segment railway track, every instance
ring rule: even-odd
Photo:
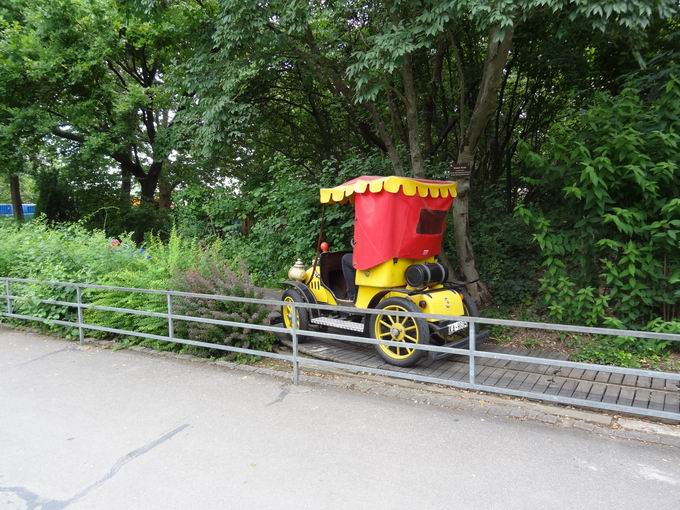
[[[478,384],[536,393],[540,395],[554,395],[629,406],[680,413],[680,387],[677,382],[655,377],[644,377],[591,370],[574,369],[555,366],[486,358],[476,358],[476,380]],[[427,360],[414,367],[404,368],[387,365],[375,352],[373,346],[334,340],[309,338],[299,344],[299,352],[311,357],[355,365],[359,371],[361,367],[385,369],[434,377],[451,381],[464,382],[468,381],[468,359],[463,356],[453,356],[444,360]],[[563,354],[538,350],[506,348],[492,344],[485,344],[479,349],[489,351],[552,359],[567,359]],[[290,340],[283,340],[284,344],[292,347]]]

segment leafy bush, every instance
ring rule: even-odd
[[[100,231],[89,231],[76,224],[49,227],[43,220],[37,219],[22,226],[11,223],[0,223],[0,237],[3,241],[0,245],[0,275],[21,278],[29,278],[44,281],[99,283],[110,273],[133,262],[137,255],[135,250],[128,249],[113,250],[109,239]],[[13,283],[12,293],[20,298],[14,303],[14,312],[43,318],[73,321],[76,315],[75,309],[59,305],[48,305],[39,303],[40,299],[76,302],[76,293],[74,288],[33,284]],[[129,239],[124,238],[122,246],[133,246]],[[53,327],[49,329],[62,329]]]
[[[121,287],[164,290],[169,289],[171,280],[177,272],[184,271],[200,257],[200,248],[195,241],[183,239],[173,230],[167,243],[162,242],[158,237],[150,237],[147,243],[127,265],[103,275],[100,280],[101,284]],[[89,290],[84,294],[88,301],[96,305],[112,307],[118,307],[164,313],[167,309],[166,297],[162,295],[127,292]],[[116,329],[125,329],[145,333],[163,335],[167,334],[167,319],[136,315],[89,310],[85,316],[87,322]],[[113,251],[135,249],[130,245],[123,243]]]
[[[73,194],[73,190],[60,173],[55,171],[44,171],[37,174],[35,178],[36,186],[38,190],[37,207],[36,215],[43,215],[50,221],[73,221],[77,216],[77,206]]]
[[[473,247],[481,278],[489,287],[494,305],[503,309],[511,308],[534,302],[537,289],[536,276],[538,266],[536,249],[532,246],[530,229],[515,216],[507,210],[502,188],[499,186],[473,190],[471,199],[475,205],[470,212],[471,230],[473,234]],[[451,244],[446,246],[447,254],[455,255],[455,248],[453,244],[453,235],[448,236]],[[449,232],[454,232],[451,224]]]
[[[601,336],[593,338],[589,341],[578,341],[576,353],[572,356],[574,360],[636,368],[641,367],[658,367],[661,361],[667,357],[669,349],[673,346],[674,342],[664,341],[639,339],[624,337]],[[649,331],[665,333],[680,333],[680,321],[664,321],[660,318],[651,322],[647,327]]]
[[[655,366],[666,356],[670,342],[637,339],[626,337],[598,337],[591,341],[579,344],[576,352],[571,358],[576,361],[635,368],[643,366]]]
[[[238,272],[233,271],[225,263],[207,255],[199,266],[177,275],[174,280],[174,288],[188,292],[254,298],[262,298],[261,293],[256,290],[244,265],[240,267]],[[211,319],[258,324],[266,324],[272,312],[265,306],[240,302],[178,297],[174,299],[174,309],[178,314]],[[188,321],[176,321],[176,331],[181,338],[194,339],[214,343],[258,350],[271,351],[275,338],[269,333],[251,329],[237,329],[224,326]],[[231,352],[228,357],[242,359],[245,357]],[[214,354],[225,355],[224,351],[214,350]],[[190,346],[184,350],[192,350]]]
[[[5,276],[46,280],[89,282],[100,281],[102,276],[130,263],[138,255],[128,237],[120,238],[125,249],[114,250],[108,238],[100,231],[88,230],[77,224],[69,224],[50,226],[39,218],[21,226],[11,223],[0,223],[0,235],[2,239],[0,246],[0,274]]]
[[[207,293],[218,292],[240,296],[254,297],[256,293],[244,268],[237,274],[230,270],[221,254],[223,249],[220,243],[202,246],[195,240],[182,237],[173,228],[167,242],[151,235],[141,249],[127,236],[113,242],[100,231],[90,231],[79,225],[60,225],[51,227],[39,220],[20,227],[10,222],[0,223],[0,275],[49,281],[88,283],[143,289],[172,289],[175,284],[184,289]],[[41,299],[76,302],[75,288],[14,282],[12,291],[18,298],[13,304],[16,313],[54,320],[76,321],[76,308],[40,303]],[[152,294],[83,289],[83,302],[94,305],[165,313],[168,307],[165,296]],[[103,311],[85,308],[84,318],[87,323],[117,329],[166,336],[168,329],[166,318]],[[239,317],[235,320],[263,322],[269,311],[256,306],[231,303],[209,302],[203,307],[193,307],[190,301],[179,300],[176,307],[184,313],[206,313],[207,317]],[[224,333],[220,327],[197,328],[189,330],[192,339],[269,350],[273,339],[258,332]],[[161,349],[199,351],[172,344],[130,337],[125,342],[148,345]],[[47,329],[69,336],[75,336],[78,330],[46,324]],[[109,333],[90,331],[90,335],[106,338],[116,337]]]
[[[536,174],[536,179],[528,179],[529,186],[540,185],[540,198],[534,205],[518,208],[518,215],[534,230],[534,239],[540,251],[544,271],[540,288],[552,316],[558,321],[631,327],[644,327],[656,320],[673,321],[680,311],[680,253],[678,236],[680,229],[680,182],[678,176],[680,133],[680,82],[679,73],[670,77],[656,94],[635,88],[633,84],[618,96],[600,95],[589,109],[574,115],[574,121],[554,126],[541,154],[533,153],[524,147],[522,153],[526,166]]]

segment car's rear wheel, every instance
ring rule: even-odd
[[[397,342],[402,345],[397,346],[387,345],[376,345],[376,351],[387,363],[402,367],[414,366],[428,352],[414,348],[415,345],[428,345],[430,338],[429,328],[426,319],[395,315],[389,312],[421,312],[416,304],[407,298],[393,297],[380,302],[376,308],[383,312],[372,316],[369,330],[374,339]]]
[[[463,291],[458,291],[462,299],[465,316],[474,317],[479,316],[478,308],[475,302],[467,292]],[[469,337],[469,327],[466,327],[450,335],[443,335],[442,340],[446,343],[460,342],[462,344],[457,346],[459,348],[463,348],[467,347],[468,343],[463,341]],[[479,328],[477,328],[477,336],[479,333]]]

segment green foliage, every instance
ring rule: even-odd
[[[541,346],[541,341],[537,339],[531,338],[529,339],[528,339],[523,342],[523,346],[528,349],[533,349]]]
[[[185,272],[179,273],[174,280],[173,287],[182,291],[204,294],[215,294],[251,298],[262,298],[262,294],[254,287],[245,267],[242,263],[236,273],[227,264],[207,255],[197,266]],[[267,307],[257,304],[194,298],[179,297],[174,299],[176,313],[181,315],[254,324],[267,324],[271,314]],[[238,329],[217,325],[177,320],[175,324],[177,333],[181,338],[199,340],[213,343],[257,350],[271,351],[275,339],[271,333],[250,329]],[[254,357],[238,353],[228,353],[225,357],[243,360],[250,360]],[[185,350],[205,353],[205,350],[187,346]],[[225,356],[225,351],[211,350],[212,355]]]
[[[386,93],[391,86],[389,76],[400,71],[405,57],[423,50],[429,51],[436,45],[438,37],[450,30],[465,27],[466,32],[472,30],[489,35],[496,41],[502,40],[506,32],[515,28],[519,20],[523,21],[541,11],[546,11],[552,16],[568,15],[569,19],[603,31],[607,28],[622,27],[629,31],[638,31],[648,26],[654,13],[664,17],[671,16],[678,7],[672,0],[657,0],[649,2],[623,2],[619,0],[610,0],[606,2],[575,2],[567,0],[522,0],[508,1],[432,0],[416,4],[411,2],[371,3],[367,6],[374,30],[369,32],[365,38],[366,45],[353,52],[353,61],[347,68],[347,75],[355,81],[357,99],[361,101],[374,101],[380,93]],[[290,30],[300,30],[304,28],[293,25]]]
[[[156,237],[151,237],[142,250],[137,250],[133,244],[123,243],[112,251],[127,251],[135,254],[126,265],[102,275],[99,284],[132,288],[165,290],[170,288],[171,279],[178,273],[185,271],[196,261],[201,252],[197,243],[181,238],[173,229],[167,244]],[[167,319],[128,314],[88,310],[85,317],[87,322],[117,329],[124,329],[145,333],[162,335],[167,334]],[[150,294],[88,290],[85,294],[86,299],[95,305],[143,310],[155,312],[164,312],[168,309],[165,296]]]
[[[470,219],[471,227],[475,233],[473,245],[480,272],[484,280],[489,285],[494,305],[507,309],[533,301],[537,290],[536,277],[538,266],[536,249],[531,245],[531,230],[511,213],[507,209],[500,185],[484,189],[473,190],[471,200],[477,205],[471,210]],[[447,247],[447,254],[456,254],[452,241]]]
[[[119,207],[119,215],[106,227],[111,231],[122,224],[116,235],[124,231],[135,231],[135,239],[140,242],[147,231],[157,232],[163,219],[140,209],[131,209],[129,193],[121,193],[124,173],[145,202],[151,203],[160,181],[170,189],[182,182],[195,180],[202,170],[191,159],[186,148],[190,135],[183,132],[181,101],[189,94],[182,83],[179,62],[194,52],[192,34],[207,12],[200,2],[178,0],[141,4],[124,0],[37,0],[18,4],[15,9],[0,10],[0,168],[23,172],[29,160],[38,171],[41,191],[40,207],[50,219],[71,220],[90,215],[102,207]]]
[[[57,172],[41,172],[36,177],[36,182],[38,193],[36,215],[44,215],[46,219],[50,221],[65,222],[77,219],[77,208],[71,188]]]
[[[669,342],[633,339],[625,337],[606,337],[589,342],[581,344],[576,353],[571,358],[576,361],[635,368],[644,367],[656,367],[668,354]]]
[[[137,255],[136,251],[129,249],[113,250],[103,232],[86,230],[77,224],[66,225],[55,228],[50,227],[39,218],[21,227],[8,223],[0,223],[0,237],[3,241],[0,245],[0,274],[11,277],[35,279],[45,281],[83,282],[92,283],[102,281],[107,274],[130,263]],[[58,305],[39,304],[38,299],[46,299],[75,302],[75,289],[40,285],[14,283],[12,291],[21,298],[16,301],[14,310],[18,313],[52,319],[71,320],[75,317],[75,309]],[[124,239],[123,244],[127,246],[132,244],[129,239]]]
[[[116,235],[129,229],[133,229],[132,237],[137,244],[142,244],[148,237],[158,236],[163,239],[167,239],[171,232],[172,226],[171,212],[166,209],[159,208],[154,204],[142,202],[136,206],[122,205],[109,207],[107,214],[107,232]],[[98,221],[90,221],[90,225],[98,225]]]
[[[77,224],[50,227],[40,218],[21,227],[9,222],[0,222],[0,274],[6,276],[39,280],[97,284],[144,289],[173,289],[176,284],[182,288],[250,297],[255,295],[248,275],[243,268],[238,275],[232,272],[222,257],[220,243],[202,247],[196,240],[182,237],[173,228],[166,242],[155,236],[149,237],[141,249],[127,235],[113,242],[100,231],[90,231]],[[14,312],[54,320],[76,321],[76,308],[42,303],[45,299],[75,303],[77,298],[75,288],[36,284],[12,283],[12,294],[18,298],[13,303]],[[165,296],[142,293],[83,289],[83,302],[92,305],[163,313],[168,310]],[[167,319],[84,308],[84,322],[105,327],[166,336],[168,330]],[[246,321],[252,320],[261,323],[269,315],[260,307],[245,305],[193,307],[180,299],[178,307],[186,312],[206,313],[210,317],[223,317],[223,313],[240,313],[239,317]],[[212,328],[191,330],[195,340],[226,342],[261,349],[270,349],[273,341],[265,335],[237,333],[221,341],[216,329]],[[182,350],[181,346],[130,337],[127,343],[138,343],[164,349]],[[45,328],[70,336],[77,334],[77,330],[49,324]],[[104,338],[117,337],[109,333],[88,331],[88,335]]]
[[[646,95],[651,91],[637,89],[634,82],[617,97],[601,94],[590,108],[573,116],[573,121],[555,126],[540,154],[523,149],[523,160],[536,176],[526,182],[531,186],[540,185],[537,189],[540,197],[535,206],[518,208],[517,214],[534,230],[534,240],[540,250],[543,270],[541,289],[551,314],[557,321],[632,327],[642,327],[659,318],[669,321],[678,316],[677,304],[680,300],[680,200],[680,182],[678,178],[680,130],[680,82],[679,73],[671,76],[656,95]]]
[[[238,192],[232,189],[222,189],[210,192],[196,188],[190,188],[179,197],[184,206],[177,210],[179,229],[188,234],[222,239],[225,253],[233,260],[241,258],[247,263],[256,282],[276,282],[285,276],[287,270],[297,257],[312,258],[319,226],[320,208],[316,195],[318,190],[301,179],[296,180],[289,177],[278,179],[275,186],[264,185]]]
[[[298,257],[310,265],[313,258],[321,224],[321,214],[324,219],[324,238],[335,251],[349,248],[353,225],[353,212],[350,206],[326,206],[323,210],[319,202],[319,187],[332,186],[358,175],[387,173],[389,167],[386,158],[374,153],[367,156],[348,157],[342,162],[326,161],[317,178],[313,178],[302,169],[288,163],[282,158],[277,158],[266,170],[266,177],[254,186],[238,188],[232,187],[213,190],[191,187],[177,195],[179,206],[175,211],[178,227],[183,234],[203,238],[217,238],[223,241],[223,252],[233,261],[240,259],[246,263],[254,280],[260,284],[277,285]]]
[[[576,353],[572,356],[574,360],[636,368],[641,367],[658,367],[667,356],[670,349],[675,346],[673,342],[667,341],[636,339],[625,337],[596,337],[587,341],[578,341]],[[649,331],[664,333],[680,333],[680,321],[665,321],[658,317],[646,326]]]
[[[3,241],[0,245],[0,274],[11,277],[61,281],[98,282],[107,274],[128,264],[138,256],[138,252],[130,247],[131,243],[128,238],[122,238],[125,249],[115,250],[111,248],[109,239],[100,231],[90,231],[77,224],[73,224],[51,227],[39,218],[21,227],[8,223],[0,223],[0,236]]]

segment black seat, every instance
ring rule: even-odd
[[[331,252],[321,253],[319,259],[320,279],[324,286],[332,292],[336,299],[347,300],[347,287],[342,270],[342,257],[350,251],[343,251],[341,252]]]

